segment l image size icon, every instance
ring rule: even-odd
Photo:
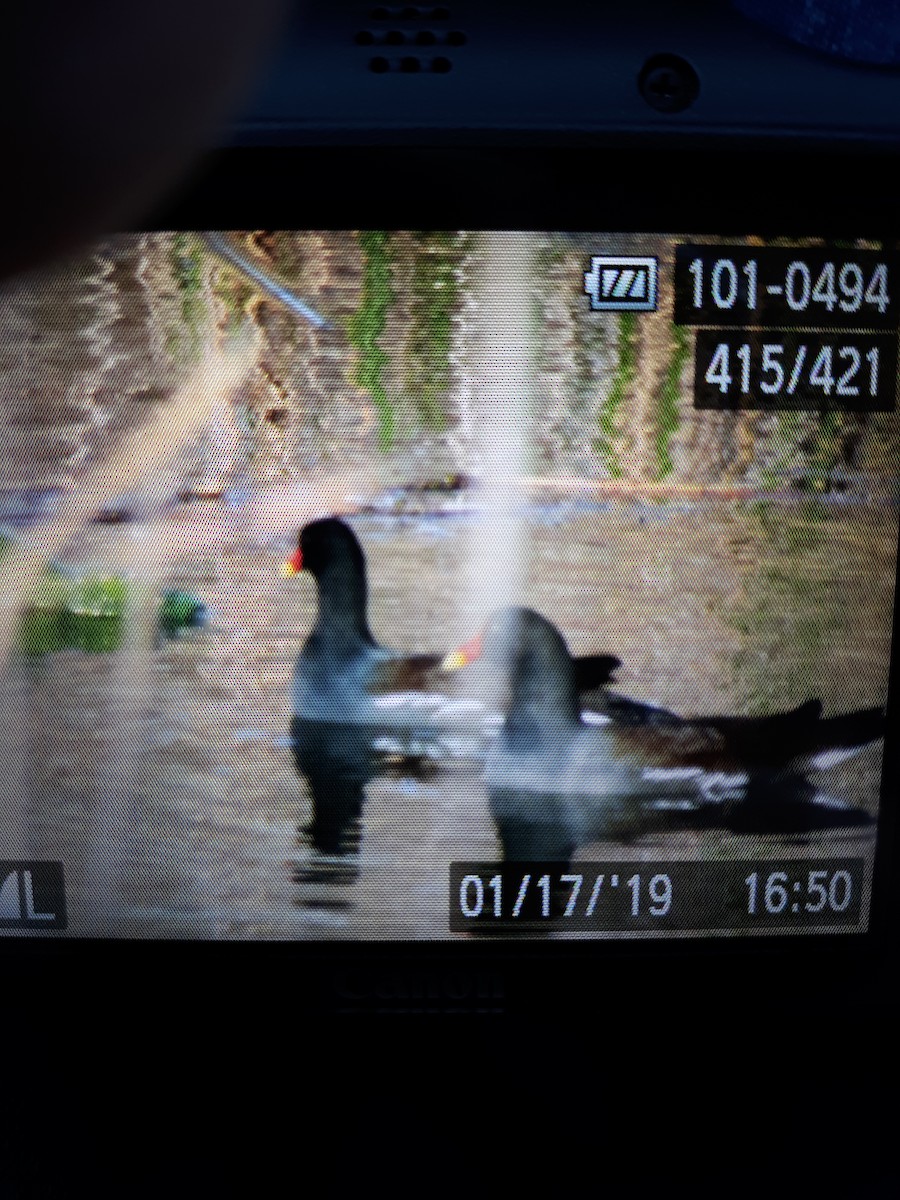
[[[591,269],[584,274],[584,290],[590,298],[590,306],[593,311],[654,311],[657,307],[658,261],[656,257],[598,255],[591,258]]]
[[[30,862],[0,861],[0,929],[45,930],[65,929],[67,924],[64,881],[62,864],[55,862]]]

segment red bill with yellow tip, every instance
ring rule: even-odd
[[[280,572],[283,577],[291,577],[299,573],[303,568],[303,561],[302,550],[298,547],[294,554],[282,563],[280,568]]]
[[[457,670],[481,658],[483,652],[484,634],[479,634],[474,637],[453,651],[449,652],[441,661],[440,668],[447,671]]]

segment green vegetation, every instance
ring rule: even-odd
[[[394,413],[384,385],[382,375],[389,358],[377,342],[385,328],[387,313],[392,300],[390,254],[390,235],[384,231],[362,231],[358,236],[365,262],[362,292],[359,309],[349,321],[347,331],[350,342],[360,352],[353,378],[355,383],[369,393],[377,409],[379,444],[383,450],[391,449],[394,438]]]
[[[452,340],[452,317],[458,294],[456,270],[460,257],[459,241],[455,234],[448,232],[429,232],[414,234],[417,243],[412,276],[411,330],[405,387],[414,399],[415,406],[423,422],[433,428],[442,428],[447,416],[442,402],[450,383],[450,351]]]
[[[600,431],[595,445],[612,478],[620,478],[623,473],[616,449],[615,441],[619,431],[618,420],[630,387],[634,380],[636,365],[636,318],[634,313],[620,313],[618,322],[619,328],[618,348],[619,358],[609,394],[601,410],[599,419]]]
[[[181,631],[202,626],[206,618],[206,607],[195,595],[176,589],[170,589],[164,593],[160,606],[158,616],[160,632],[164,637],[175,638]]]
[[[671,457],[670,442],[678,428],[679,420],[678,404],[681,380],[685,364],[690,354],[690,337],[686,327],[675,324],[672,328],[674,343],[674,348],[659,392],[656,431],[657,478],[661,480],[672,473],[674,465]]]
[[[21,651],[30,656],[38,656],[74,648],[89,653],[109,653],[120,649],[124,635],[124,626],[129,600],[129,586],[121,577],[96,575],[68,576],[51,567],[35,584],[23,608],[17,643]],[[160,634],[171,639],[184,630],[200,628],[206,623],[207,608],[197,597],[181,591],[169,590],[162,595],[158,611]],[[0,536],[0,553],[8,542]]]
[[[24,652],[32,655],[46,653],[60,649],[69,644],[67,623],[69,603],[69,581],[52,571],[38,582],[22,615],[19,636],[19,645]]]
[[[116,650],[121,646],[127,598],[127,586],[124,580],[114,577],[88,576],[72,579],[50,570],[36,585],[23,613],[19,641],[22,651],[31,655],[48,653],[71,647],[92,653],[102,653]]]
[[[200,330],[205,318],[205,307],[202,297],[202,250],[198,241],[187,233],[176,233],[172,239],[171,259],[173,276],[180,299],[182,326],[187,335],[187,356],[190,362],[196,360],[200,349]],[[170,339],[170,351],[174,353],[176,344],[182,339]]]

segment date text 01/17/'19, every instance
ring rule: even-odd
[[[539,862],[453,863],[450,870],[450,928],[455,932],[486,925],[513,929],[534,928],[579,931],[640,931],[749,929],[791,927],[798,929],[828,926],[848,930],[858,928],[862,911],[864,864],[862,859],[792,859],[777,861],[582,862],[573,864]]]

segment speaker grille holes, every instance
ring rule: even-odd
[[[360,30],[354,35],[354,41],[358,46],[411,47],[460,47],[467,44],[468,37],[462,30],[430,27],[432,22],[448,22],[451,15],[449,8],[442,6],[378,6],[369,11],[374,27]],[[381,74],[389,72],[446,74],[453,69],[453,61],[448,55],[442,55],[432,58],[412,54],[397,58],[378,55],[368,60],[369,71]]]

